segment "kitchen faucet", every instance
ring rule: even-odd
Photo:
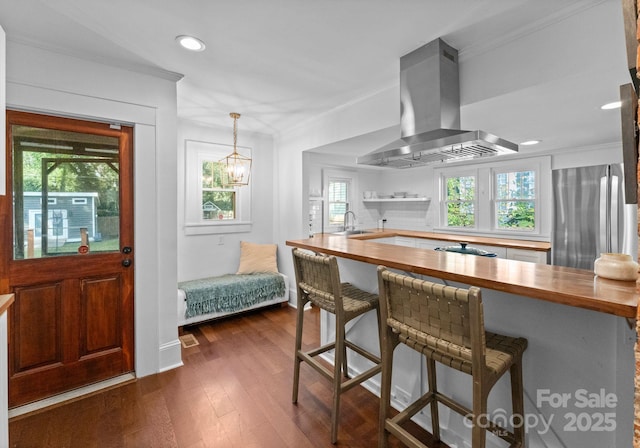
[[[344,231],[351,230],[355,230],[355,224],[356,216],[354,212],[352,211],[348,211],[344,213],[343,224],[343,229]],[[347,218],[350,213],[352,216],[352,224],[349,229],[347,226]]]

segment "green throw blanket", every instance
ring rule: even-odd
[[[232,312],[241,310],[261,302],[270,300],[276,297],[285,295],[285,283],[282,275],[265,273],[263,274],[229,274],[221,276],[182,282],[178,283],[178,287],[185,291],[187,304],[185,315],[186,318],[213,312]]]

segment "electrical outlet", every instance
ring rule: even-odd
[[[223,236],[219,236],[218,239],[218,245],[224,245],[224,238]]]

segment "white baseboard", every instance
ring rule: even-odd
[[[162,372],[174,369],[183,366],[181,355],[181,343],[179,339],[176,339],[172,341],[161,345],[159,349],[159,367],[158,372]]]

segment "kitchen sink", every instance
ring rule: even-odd
[[[363,234],[372,233],[372,232],[364,230],[344,230],[346,231],[334,232],[331,234],[337,235],[341,235],[346,236]]]

